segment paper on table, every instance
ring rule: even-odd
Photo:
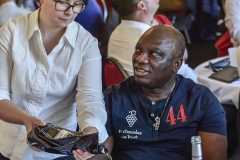
[[[240,45],[237,49],[236,54],[236,59],[237,63],[238,73],[240,76]]]
[[[236,56],[237,51],[237,47],[230,47],[232,48],[228,48],[228,51],[230,59],[230,66],[238,67],[236,66],[238,66],[237,61],[237,54]]]

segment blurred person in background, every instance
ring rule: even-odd
[[[129,76],[133,75],[132,59],[132,55],[134,52],[135,46],[138,40],[144,32],[152,26],[160,24],[167,24],[173,26],[172,24],[166,16],[161,14],[155,14],[159,6],[159,0],[148,0],[144,1],[140,0],[112,0],[112,4],[114,8],[118,14],[121,19],[121,23],[117,27],[111,34],[108,46],[108,56],[117,59]],[[197,82],[197,73],[192,69],[184,62],[183,62],[178,74],[180,74],[187,78],[190,78],[196,82]],[[188,56],[186,49],[185,51],[183,59],[186,60]]]
[[[197,0],[197,2],[196,7],[198,8],[197,11],[197,17],[196,22],[197,20],[197,26],[199,27],[200,35],[202,39],[202,40],[211,41],[215,41],[217,38],[216,34],[218,26],[217,27],[218,15],[218,0]]]
[[[15,18],[20,16],[31,12],[30,10],[23,8],[23,3],[24,5],[25,1],[17,0],[0,0],[0,26],[4,25],[2,24],[4,23],[10,18]]]
[[[230,35],[231,41],[234,47],[238,47],[240,44],[240,1],[238,0],[226,0],[225,3],[225,24],[229,31]]]
[[[97,0],[89,0],[89,2],[88,6],[84,11],[77,15],[76,19],[74,20],[80,24],[95,37],[98,38],[104,24],[103,15],[102,11],[99,5],[96,1]]]

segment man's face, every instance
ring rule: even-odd
[[[74,13],[72,9],[73,8],[70,8],[66,11],[57,11],[55,8],[56,3],[60,3],[65,4],[61,2],[63,2],[68,3],[72,5],[81,3],[81,0],[59,0],[59,2],[52,0],[40,0],[41,2],[41,9],[42,15],[43,13],[45,17],[44,19],[49,23],[55,27],[61,27],[59,28],[65,27],[73,21],[76,17],[78,13]]]
[[[175,61],[178,57],[176,51],[176,47],[174,41],[170,38],[172,37],[170,33],[168,32],[161,33],[154,31],[151,29],[140,38],[136,46],[136,48],[132,58],[133,64],[134,73],[136,82],[137,82],[144,87],[150,88],[154,88],[164,86],[171,78],[175,77],[176,74],[174,70],[174,65]]]

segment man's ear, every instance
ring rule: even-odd
[[[180,68],[181,67],[183,62],[183,58],[181,57],[177,58],[176,58],[174,62],[173,68],[173,72],[176,73],[177,73]]]
[[[145,10],[146,9],[146,5],[143,1],[139,1],[136,5],[136,8],[140,10]]]

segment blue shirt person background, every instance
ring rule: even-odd
[[[80,24],[95,37],[98,38],[99,35],[102,30],[103,24],[104,26],[103,14],[101,9],[99,5],[96,1],[97,0],[89,0],[88,6],[86,7],[84,11],[77,15],[76,19],[74,20]]]

